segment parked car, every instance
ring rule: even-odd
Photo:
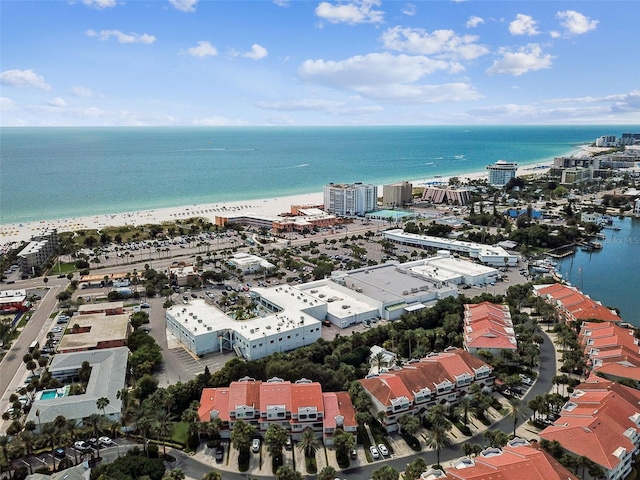
[[[145,302],[145,303],[140,304],[140,307],[144,309],[147,309],[151,307],[150,304]]]
[[[353,448],[350,453],[350,456],[352,460],[355,460],[357,457],[357,449],[355,448]]]
[[[378,451],[384,456],[388,456],[389,455],[389,451],[385,445],[381,443],[377,447]]]
[[[66,456],[66,452],[64,448],[57,448],[54,452],[54,456],[57,458],[65,458]]]
[[[252,442],[252,444],[251,448],[253,453],[255,453],[259,452],[260,448],[260,443],[261,443],[259,438],[254,438]]]
[[[292,440],[290,436],[286,438],[288,439],[287,440],[285,444],[285,449],[288,450],[292,450]]]
[[[380,458],[380,455],[378,449],[374,446],[370,446],[370,448],[369,448],[372,458],[375,460]]]
[[[82,452],[86,452],[91,450],[91,446],[86,442],[82,441],[77,441],[74,443],[74,447],[77,451]]]
[[[224,446],[222,445],[220,445],[216,448],[215,453],[215,459],[217,463],[221,463],[223,461],[224,457]]]
[[[109,446],[114,444],[113,440],[109,437],[105,436],[101,436],[98,440],[102,446]]]

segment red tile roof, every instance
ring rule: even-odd
[[[320,384],[316,382],[310,383],[297,383],[291,384],[291,411],[297,413],[300,408],[309,407],[315,407],[319,413],[324,411],[322,389]]]
[[[207,422],[212,419],[211,414],[212,411],[218,411],[218,417],[223,421],[229,421],[230,418],[229,413],[229,388],[223,388],[218,389],[214,388],[205,388],[202,392],[200,402],[200,406],[198,410],[198,415],[201,422]]]
[[[480,349],[508,349],[513,350],[517,349],[517,342],[510,315],[508,306],[504,305],[497,305],[490,302],[485,302],[478,304],[465,304],[465,311],[464,342],[467,349],[473,348]]]
[[[553,299],[553,306],[560,306],[565,310],[576,320],[584,320],[595,319],[607,321],[619,322],[623,321],[620,317],[609,309],[596,302],[584,294],[574,287],[570,287],[560,284],[554,284],[537,290],[537,294],[543,297],[547,297]]]

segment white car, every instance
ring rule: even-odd
[[[370,450],[371,455],[374,460],[380,458],[380,455],[378,449],[374,446],[370,446],[369,450]]]
[[[380,444],[376,447],[383,456],[388,456],[389,454],[389,452],[385,444]]]
[[[74,443],[74,447],[77,451],[84,452],[91,450],[91,446],[87,443],[83,441],[77,441]]]
[[[108,446],[114,444],[113,440],[110,438],[106,436],[102,436],[98,439],[100,443],[100,444],[104,446]]]
[[[257,453],[260,449],[260,439],[258,438],[254,438],[252,442],[252,444],[251,448],[254,453]]]

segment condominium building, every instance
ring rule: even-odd
[[[626,479],[631,472],[640,441],[640,391],[596,376],[592,374],[586,381],[577,386],[560,412],[561,416],[551,425],[540,433],[541,438],[548,441],[558,441],[565,451],[577,457],[585,456],[603,468],[607,480]]]
[[[377,375],[371,375],[359,381],[372,399],[374,414],[383,413],[382,425],[390,433],[398,430],[398,419],[405,414],[416,415],[423,413],[431,406],[441,404],[448,408],[456,404],[461,397],[468,394],[471,385],[477,383],[486,391],[492,390],[494,382],[491,366],[464,350],[450,347],[443,352],[431,354],[420,360],[413,360],[399,368]]]
[[[320,384],[303,378],[295,382],[285,381],[279,378],[272,378],[266,381],[260,381],[247,376],[237,381],[233,382],[227,387],[202,389],[198,415],[201,422],[219,419],[222,423],[220,434],[223,438],[229,438],[236,421],[241,419],[255,426],[262,435],[266,432],[271,424],[276,424],[290,432],[294,440],[299,439],[301,433],[308,427],[324,439],[325,445],[333,445],[333,436],[338,428],[355,436],[357,428],[355,417],[355,409],[347,392],[323,393]]]
[[[325,211],[335,215],[344,216],[363,215],[369,212],[374,211],[377,207],[377,186],[368,184],[357,183],[353,184],[334,184],[324,185],[324,205]]]
[[[495,164],[491,164],[486,167],[489,173],[488,181],[491,186],[504,186],[513,178],[515,178],[517,170],[517,162],[508,162],[504,160],[498,160]]]
[[[465,304],[464,323],[464,349],[476,355],[481,349],[487,351],[496,357],[506,350],[515,352],[517,348],[517,341],[509,309],[507,305],[497,305],[486,301],[479,304]]]
[[[31,237],[31,241],[18,253],[18,263],[23,274],[30,275],[38,274],[40,270],[55,253],[58,246],[58,235],[56,229],[51,229],[40,233]]]
[[[461,188],[454,188],[430,186],[425,188],[421,200],[427,202],[437,204],[466,205],[470,199],[471,195],[471,191],[469,189]]]
[[[383,199],[382,204],[383,208],[393,208],[402,207],[412,202],[412,194],[413,188],[412,184],[406,181],[396,183],[387,185],[383,185]]]
[[[600,303],[591,299],[589,296],[581,292],[575,287],[558,284],[550,285],[538,285],[534,286],[533,294],[539,296],[552,306],[553,306],[563,321],[570,323],[592,320],[610,321],[618,323],[622,322],[622,318],[619,317],[615,311],[605,307]]]

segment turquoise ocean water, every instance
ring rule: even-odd
[[[0,128],[0,224],[216,202],[265,198],[320,191],[329,182],[371,182],[379,184],[402,180],[412,180],[482,171],[487,164],[503,159],[524,164],[539,162],[574,151],[577,145],[593,142],[600,135],[636,131],[639,127],[607,126],[504,126],[428,127],[293,127],[69,128]]]

